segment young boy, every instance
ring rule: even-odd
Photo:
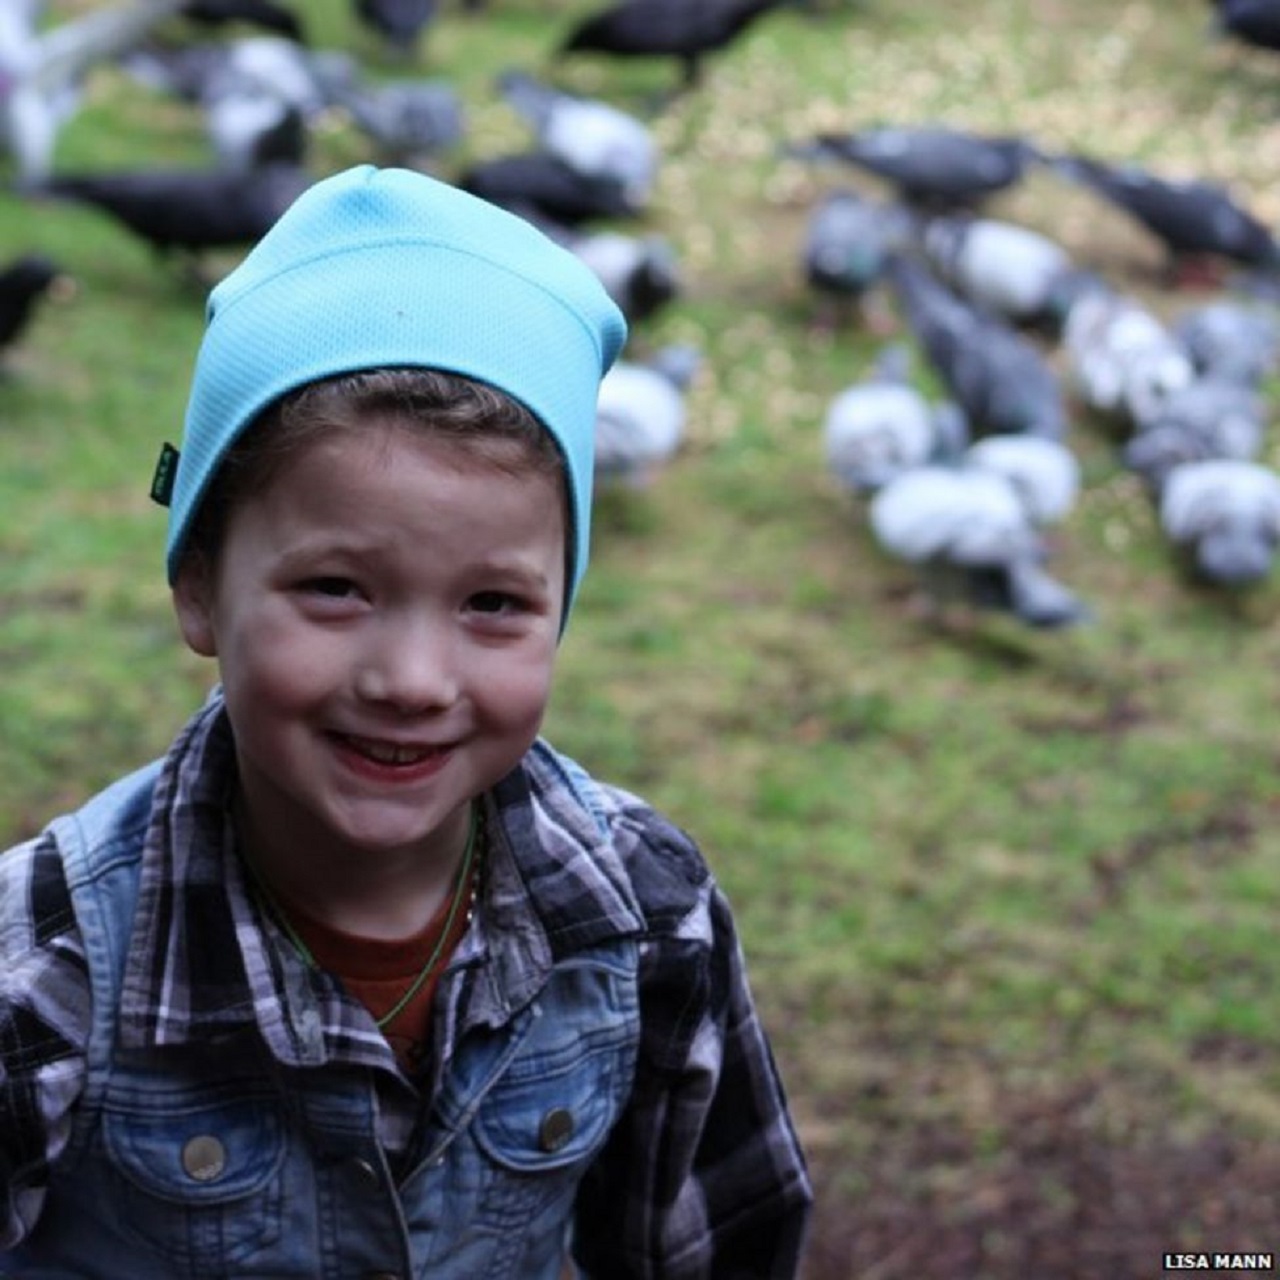
[[[0,1275],[142,1280],[212,1276],[556,1280],[569,1260],[592,1277],[781,1277],[794,1275],[811,1195],[804,1164],[748,990],[729,910],[692,841],[633,795],[595,781],[538,737],[560,636],[586,564],[596,389],[626,337],[621,317],[589,270],[519,219],[418,173],[362,167],[316,183],[212,293],[179,455],[163,454],[154,493],[170,506],[167,567],[183,639],[218,663],[220,684],[161,760],[129,776],[0,859]]]

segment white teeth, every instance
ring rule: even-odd
[[[348,741],[362,754],[380,763],[399,765],[415,763],[432,754],[432,749],[426,749],[382,743],[365,739],[349,738]]]

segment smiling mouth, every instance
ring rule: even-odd
[[[378,764],[392,766],[407,766],[419,764],[445,754],[449,748],[439,746],[405,745],[341,734],[339,739],[348,747],[359,755]]]

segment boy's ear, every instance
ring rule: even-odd
[[[188,646],[200,656],[215,657],[217,653],[215,628],[213,624],[213,586],[212,575],[207,558],[197,552],[183,558],[172,588],[172,598],[180,632]]]

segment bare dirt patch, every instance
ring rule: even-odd
[[[837,1158],[819,1157],[813,1164],[819,1199],[805,1273],[806,1280],[1029,1280],[1135,1280],[1159,1276],[1165,1252],[1269,1250],[1280,1244],[1280,1148],[1236,1135],[1213,1133],[1192,1137],[1145,1135],[1132,1141],[1099,1133],[1091,1115],[1095,1090],[1085,1088],[1069,1096],[1011,1103],[1001,1140],[982,1153],[953,1129],[928,1125],[886,1135],[854,1171]]]

